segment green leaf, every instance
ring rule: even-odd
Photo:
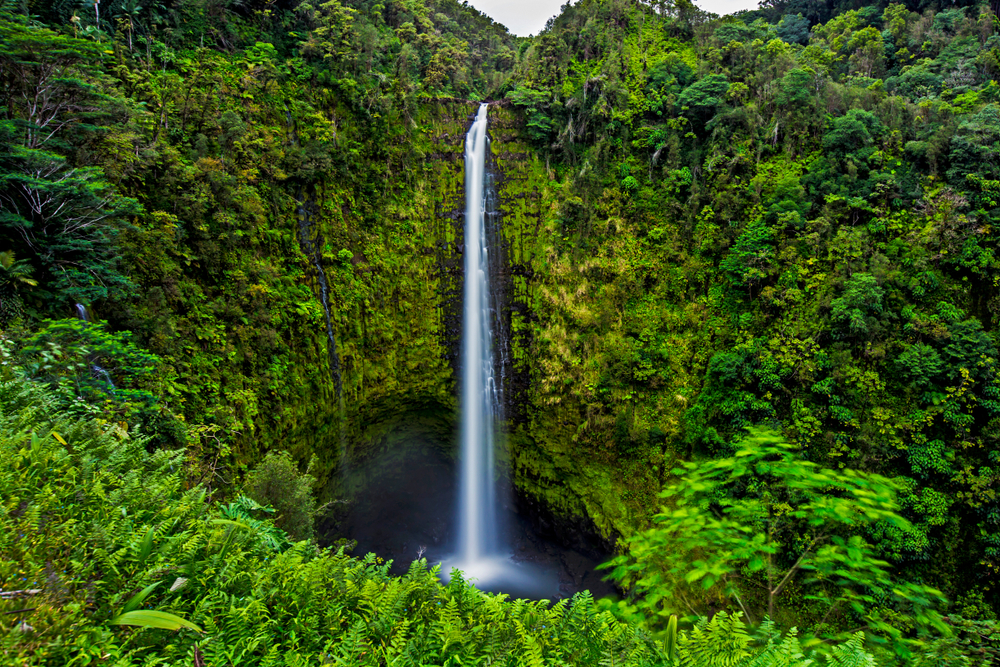
[[[154,528],[150,526],[140,546],[138,561],[140,565],[144,564],[151,553],[153,544]]]
[[[692,583],[699,579],[707,574],[707,571],[703,569],[696,569],[690,571],[685,575],[685,579],[688,583]]]
[[[178,630],[183,627],[194,630],[199,633],[203,632],[199,626],[176,615],[165,612],[149,610],[141,610],[137,611],[130,611],[119,615],[109,621],[110,625],[126,625],[173,630]]]
[[[130,612],[138,608],[148,596],[161,582],[156,582],[151,584],[133,596],[125,605],[122,610],[123,614]]]
[[[670,616],[668,623],[667,629],[666,648],[668,660],[673,663],[676,653],[678,630],[678,618],[675,614]]]

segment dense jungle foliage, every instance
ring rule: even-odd
[[[846,10],[824,24],[794,33],[799,18],[711,21],[680,6],[665,16],[640,6],[583,3],[565,10],[526,52],[509,98],[524,109],[537,146],[559,164],[560,198],[552,217],[547,302],[539,316],[543,396],[580,416],[577,442],[655,470],[660,450],[668,467],[679,458],[721,461],[736,454],[739,434],[755,423],[779,424],[808,465],[868,471],[890,479],[906,524],[849,522],[874,554],[904,570],[910,581],[939,587],[958,609],[974,618],[993,618],[1000,509],[996,499],[998,418],[995,325],[998,309],[994,229],[998,214],[998,46],[996,17],[988,7],[972,6],[920,13],[900,4]],[[785,567],[831,544],[832,534],[816,540],[794,511],[806,500],[780,476],[757,474],[716,488],[699,502],[727,508],[750,502],[749,533],[764,533]],[[768,610],[760,566],[752,564],[730,575],[749,596],[748,607]],[[791,618],[828,619],[803,588],[791,603]],[[732,590],[717,577],[702,582],[724,595]],[[661,539],[679,537],[668,521]]]
[[[34,383],[8,380],[0,384],[0,474],[5,492],[0,516],[3,580],[20,586],[15,594],[5,586],[5,614],[14,615],[14,628],[5,629],[1,645],[5,664],[382,665],[663,665],[670,659],[668,648],[641,629],[617,620],[585,592],[555,605],[481,593],[458,576],[443,586],[424,560],[415,561],[403,578],[387,575],[388,565],[373,555],[358,560],[306,540],[292,543],[288,534],[261,516],[262,506],[242,494],[229,504],[209,503],[205,487],[185,483],[183,450],[149,449],[148,438],[92,416],[81,418],[64,411],[59,398]],[[807,665],[794,631],[783,637],[770,623],[750,633],[737,615],[722,614],[676,636],[669,652],[684,664]],[[841,667],[872,664],[859,635],[834,649],[825,664]]]
[[[995,3],[768,1],[754,11],[719,19],[686,1],[586,0],[566,5],[536,38],[518,38],[467,5],[452,1],[112,0],[99,5],[5,0],[0,6],[0,576],[4,661],[20,664],[383,664],[988,665],[1000,645],[1000,380],[996,373],[1000,275],[1000,30]],[[375,557],[356,558],[326,546],[342,535],[313,535],[314,491],[326,502],[336,469],[380,437],[379,425],[418,409],[450,416],[454,408],[453,335],[447,315],[458,239],[447,221],[462,178],[454,166],[472,101],[491,100],[515,306],[506,314],[519,386],[509,426],[513,485],[558,513],[581,515],[620,550],[608,572],[626,589],[624,601],[597,603],[583,595],[551,607],[478,594],[459,577],[444,587],[421,561],[398,579]]]

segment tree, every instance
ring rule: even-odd
[[[125,225],[126,216],[139,213],[141,208],[134,199],[123,197],[104,179],[101,170],[95,167],[73,168],[64,157],[50,151],[15,145],[0,151],[0,224],[20,241],[17,254],[30,255],[42,272],[44,286],[69,301],[88,303],[102,298],[124,296],[131,288],[131,282],[117,269],[117,254],[113,248],[115,239]],[[15,130],[11,121],[0,121],[0,142],[14,134]]]
[[[18,130],[15,140],[28,149],[50,148],[65,142],[64,135],[73,129],[82,127],[99,112],[101,96],[93,83],[94,72],[103,55],[100,46],[90,41],[69,37],[29,23],[24,17],[0,11],[0,107],[7,118],[16,122]]]
[[[991,103],[961,123],[951,142],[950,159],[951,167],[948,172],[948,179],[954,186],[965,189],[975,182],[975,177],[990,179],[1000,179],[1000,106]],[[997,202],[993,202],[983,208],[996,208]],[[972,188],[975,192],[979,188]]]
[[[814,86],[813,82],[815,77],[812,72],[799,68],[795,68],[786,73],[779,82],[779,88],[777,93],[776,100],[780,105],[795,108],[807,108],[813,97],[812,92]]]
[[[92,131],[106,101],[97,89],[94,69],[102,54],[93,44],[29,24],[26,20],[0,12],[0,112],[0,165],[0,228],[6,228],[15,240],[14,253],[34,264],[41,286],[72,302],[89,302],[111,296],[125,296],[132,284],[117,270],[117,256],[112,246],[128,215],[141,211],[137,201],[119,195],[97,167],[76,166],[65,156],[72,153],[74,143]]]
[[[752,298],[753,288],[766,278],[773,262],[775,235],[762,219],[754,219],[747,224],[729,252],[719,265],[731,286],[740,289],[747,289]]]
[[[300,44],[303,55],[320,57],[333,63],[338,63],[347,59],[355,52],[353,45],[354,32],[353,25],[358,12],[354,9],[344,6],[336,0],[331,0],[314,7],[306,1],[297,7],[296,11],[304,16],[311,29],[308,39]]]
[[[629,539],[627,553],[611,561],[612,577],[641,595],[635,603],[639,613],[651,618],[671,612],[679,603],[700,614],[697,588],[731,598],[751,621],[766,614],[770,618],[781,617],[783,593],[795,586],[809,604],[807,615],[814,630],[821,633],[840,615],[861,619],[876,637],[895,641],[899,649],[906,650],[902,627],[944,627],[933,607],[944,598],[937,590],[893,576],[889,563],[878,559],[863,535],[878,524],[905,528],[910,524],[898,514],[895,484],[887,478],[848,469],[830,470],[805,459],[776,432],[753,427],[728,458],[688,462],[673,471],[680,479],[660,494],[666,505],[654,518],[654,527]]]
[[[872,113],[858,109],[851,109],[843,116],[833,120],[831,130],[824,135],[823,142],[824,148],[828,154],[838,159],[851,159],[859,163],[863,162],[872,151],[871,146],[884,128],[879,120]]]
[[[849,60],[852,71],[866,77],[873,77],[881,75],[884,68],[885,54],[885,47],[882,33],[874,27],[870,26],[853,33],[847,48],[852,51]]]
[[[854,275],[846,282],[842,296],[831,302],[831,319],[854,336],[868,336],[879,329],[879,317],[883,315],[884,307],[883,303],[884,291],[873,274],[859,273]]]
[[[725,94],[729,88],[729,83],[726,77],[720,74],[712,74],[698,81],[683,90],[680,94],[678,101],[682,111],[686,110],[693,116],[692,120],[696,122],[699,126],[703,126],[716,112],[717,108],[724,102]]]
[[[785,14],[777,25],[777,35],[784,41],[790,43],[804,44],[808,43],[809,33],[809,21],[800,14],[795,15],[789,14]]]
[[[275,524],[297,540],[309,539],[313,532],[313,522],[317,509],[312,490],[316,480],[310,473],[300,473],[294,461],[288,452],[271,452],[267,453],[266,457],[249,475],[247,481],[247,490],[248,496],[262,505],[271,506],[276,510]]]

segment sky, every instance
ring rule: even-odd
[[[522,36],[537,34],[542,30],[548,19],[558,13],[565,0],[469,0],[469,4],[505,26],[515,35]],[[695,4],[701,9],[723,15],[743,9],[755,9],[758,4],[757,0],[695,0]]]

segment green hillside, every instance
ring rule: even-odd
[[[412,665],[990,665],[1000,649],[1000,380],[996,372],[1000,290],[1000,7],[987,4],[779,2],[721,19],[686,1],[585,0],[565,5],[536,38],[519,38],[467,4],[446,0],[291,2],[284,0],[109,0],[100,5],[10,0],[0,6],[0,613],[3,664]],[[344,471],[397,446],[404,425],[448,442],[455,431],[461,320],[465,132],[483,101],[490,101],[491,162],[499,175],[507,448],[504,470],[521,502],[547,514],[564,534],[585,530],[617,554],[606,570],[624,593],[617,603],[581,595],[552,606],[481,594],[460,578],[444,586],[423,561],[396,578],[376,555],[350,554],[350,537],[313,528],[320,507],[358,492]],[[259,490],[270,474],[282,492]]]

